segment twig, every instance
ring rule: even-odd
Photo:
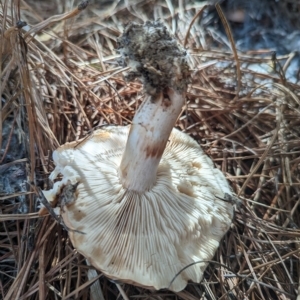
[[[241,88],[241,76],[240,63],[238,55],[232,33],[230,29],[230,27],[222,10],[219,4],[219,3],[216,4],[216,8],[217,10],[219,15],[225,29],[227,35],[231,44],[232,49],[234,57],[236,64],[237,84],[235,100],[239,97],[239,95]]]
[[[56,220],[56,222],[63,226],[63,228],[67,231],[76,232],[81,234],[85,234],[84,232],[77,230],[68,228],[64,223],[63,219],[61,218],[57,215],[52,207],[45,197],[41,189],[38,187],[33,186],[33,187],[41,202],[46,208],[51,216]]]

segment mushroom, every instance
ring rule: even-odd
[[[146,97],[136,113],[131,126],[107,126],[93,132],[88,138],[63,145],[54,152],[53,159],[56,166],[50,177],[53,181],[60,173],[63,179],[55,182],[52,189],[43,193],[52,205],[60,204],[60,214],[69,231],[69,236],[75,248],[96,268],[112,279],[149,288],[159,289],[166,288],[176,291],[184,289],[188,281],[200,282],[208,262],[212,259],[221,239],[230,226],[233,215],[233,207],[231,203],[222,199],[226,195],[233,194],[222,172],[214,167],[210,158],[206,156],[197,142],[187,135],[173,128],[185,102],[185,96],[190,74],[186,53],[160,22],[154,21],[140,25],[133,23],[126,27],[123,34],[118,40],[124,63],[132,67],[126,78],[143,76]],[[188,264],[201,261],[181,271]],[[177,272],[181,273],[173,280]]]

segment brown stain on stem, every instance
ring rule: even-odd
[[[160,158],[162,155],[164,151],[166,144],[166,143],[164,140],[162,143],[153,145],[148,145],[145,149],[146,157],[156,158]]]

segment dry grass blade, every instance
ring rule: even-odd
[[[33,36],[37,34],[43,30],[44,29],[58,22],[66,20],[74,17],[87,7],[88,3],[88,1],[83,1],[74,9],[70,12],[67,12],[61,15],[58,15],[52,16],[45,20],[32,27],[24,36],[25,40],[28,36]]]
[[[194,1],[179,1],[179,5],[171,1],[158,0],[154,4],[146,0],[136,1],[105,1],[101,4],[92,0],[84,11],[72,1],[52,2],[27,0],[23,1],[3,0],[0,4],[0,162],[0,297],[7,299],[90,299],[94,284],[102,291],[104,299],[120,299],[120,292],[132,299],[295,299],[299,298],[300,228],[300,85],[287,80],[284,72],[291,63],[291,55],[276,56],[276,64],[283,64],[279,73],[270,67],[275,58],[267,52],[238,53],[227,23],[223,24],[230,42],[204,24],[213,7]],[[51,184],[47,179],[53,168],[51,153],[59,145],[93,134],[93,129],[109,124],[126,125],[130,123],[137,108],[143,100],[142,84],[138,80],[127,84],[121,75],[125,68],[119,67],[116,40],[126,22],[160,18],[189,49],[189,59],[193,70],[193,76],[187,96],[187,104],[177,123],[177,127],[193,137],[226,175],[235,193],[241,196],[232,225],[215,256],[214,263],[210,263],[201,284],[190,284],[178,294],[167,291],[152,291],[129,285],[123,285],[121,290],[101,273],[90,280],[90,269],[84,258],[72,248],[66,231],[49,216],[39,217],[37,213],[40,200],[35,191]],[[234,54],[226,52],[230,43]]]
[[[64,297],[65,300],[66,298],[66,300],[71,298],[75,295],[79,293],[81,291],[92,285],[93,285],[94,282],[99,279],[102,275],[103,274],[100,274],[95,277],[87,281],[79,287],[73,291],[69,294]]]
[[[201,17],[202,14],[206,7],[206,5],[204,5],[197,13],[193,18],[190,23],[186,34],[185,37],[183,45],[185,49],[185,47],[186,47],[190,32],[191,28],[196,20],[197,20],[197,18]]]
[[[22,214],[1,214],[0,216],[0,220],[1,222],[13,220],[22,220],[35,219],[39,218],[39,216],[37,212],[36,213]]]
[[[235,44],[232,33],[230,29],[230,27],[222,10],[219,4],[219,3],[216,4],[216,8],[217,10],[219,15],[225,29],[227,35],[229,39],[234,57],[236,63],[237,83],[236,96],[234,100],[235,100],[239,97],[239,93],[241,88],[241,75],[240,64],[238,55],[237,50],[235,46]]]

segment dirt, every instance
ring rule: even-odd
[[[186,52],[177,42],[175,38],[168,33],[167,29],[160,21],[148,22],[143,25],[135,23],[131,23],[125,27],[123,34],[119,37],[118,42],[119,46],[118,51],[122,56],[121,63],[125,66],[131,66],[132,70],[126,74],[126,79],[131,80],[137,78],[142,77],[146,92],[151,95],[155,95],[160,92],[169,87],[179,90],[185,90],[189,80],[190,73],[186,58]]]
[[[20,162],[14,162],[26,157],[26,152],[24,140],[24,132],[19,131],[19,126],[16,126],[13,116],[6,119],[3,123],[2,134],[2,146],[0,150],[0,197],[4,197],[8,203],[14,204],[17,202],[19,203],[18,207],[18,211],[13,211],[16,213],[27,213],[28,209],[25,198],[25,195],[21,195],[17,197],[6,198],[8,195],[20,192],[27,192],[26,179],[27,174],[26,171],[26,164],[24,161]]]

